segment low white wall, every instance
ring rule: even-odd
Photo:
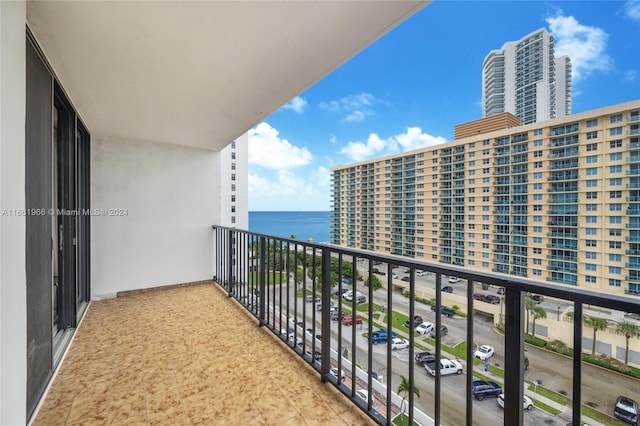
[[[212,225],[220,221],[219,153],[210,151],[173,145],[133,141],[125,141],[93,137],[91,147],[91,206],[93,213],[91,221],[91,264],[92,298],[112,297],[121,291],[211,279],[211,255]]]
[[[6,211],[0,218],[0,425],[26,424],[27,333],[26,269],[26,223],[24,215],[11,214],[25,208],[25,173],[26,47],[25,24],[26,6],[24,1],[0,2],[0,28],[2,33],[0,37],[0,211]]]

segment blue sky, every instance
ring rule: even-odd
[[[319,82],[272,114],[249,131],[249,211],[326,211],[330,209],[330,171],[332,167],[453,140],[454,125],[481,118],[481,68],[483,59],[490,51],[543,27],[556,36],[556,55],[569,54],[573,67],[573,114],[640,99],[640,0],[618,1],[435,1],[404,22]]]

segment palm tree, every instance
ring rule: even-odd
[[[640,326],[625,320],[619,322],[616,329],[617,332],[624,335],[626,339],[625,358],[625,367],[628,363],[629,341],[631,337],[636,337],[640,336]]]
[[[546,318],[547,316],[546,311],[544,308],[537,304],[535,304],[532,309],[531,313],[533,317],[533,337],[535,337],[535,327],[536,319],[541,318]]]
[[[401,381],[397,389],[397,393],[403,397],[401,404],[401,412],[404,412],[404,403],[410,390],[410,386],[409,381],[404,375],[400,375],[400,379]],[[413,386],[413,392],[419,399],[420,395],[420,391],[417,387]]]
[[[597,343],[596,337],[597,331],[604,330],[608,327],[608,323],[606,319],[594,316],[584,316],[584,323],[593,329],[592,351],[592,355],[595,355],[596,345],[596,341]]]
[[[525,307],[527,315],[526,318],[526,333],[529,334],[529,313],[533,310],[535,306],[538,306],[536,302],[531,298],[526,296],[525,301]]]

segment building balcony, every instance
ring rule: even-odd
[[[496,421],[495,415],[471,403],[471,379],[465,381],[466,391],[458,392],[459,404],[445,404],[437,396],[449,394],[448,377],[425,375],[424,369],[411,360],[424,344],[423,337],[393,323],[392,315],[379,316],[378,306],[407,318],[419,314],[440,326],[445,320],[415,300],[415,289],[408,284],[409,297],[385,291],[375,292],[357,280],[355,266],[341,272],[350,282],[330,283],[332,266],[352,261],[362,275],[374,264],[387,275],[380,278],[391,283],[390,273],[392,265],[407,270],[411,282],[417,283],[419,269],[444,283],[446,275],[506,288],[504,312],[519,319],[504,323],[504,347],[497,348],[504,356],[504,374],[505,410],[499,412],[499,423],[509,424],[524,417],[524,409],[519,402],[528,385],[523,374],[524,329],[519,326],[526,315],[521,295],[529,292],[567,300],[575,306],[574,334],[581,340],[583,303],[640,313],[640,302],[574,289],[572,293],[563,288],[516,278],[477,273],[468,268],[429,263],[339,247],[268,236],[222,227],[214,227],[212,238],[212,281],[122,293],[115,298],[91,303],[35,420],[35,425],[80,422],[143,424],[164,423],[224,424],[259,423],[270,425],[293,424],[387,424],[399,413],[402,399],[396,392],[399,374],[421,389],[421,397],[411,394],[404,402],[404,411],[419,424],[469,424]],[[363,325],[347,325],[345,321],[332,321],[330,309],[317,310],[315,302],[307,302],[307,295],[326,308],[332,304],[349,313],[352,305],[332,293],[343,288],[359,290],[370,303],[362,303],[357,310]],[[392,356],[390,341],[376,346],[361,335],[381,328],[391,329],[408,342],[410,347],[393,352],[403,357]],[[564,409],[566,414],[579,416],[582,401],[592,401],[592,396],[583,396],[582,383],[593,379],[575,370],[567,371],[574,386],[571,403]],[[475,300],[464,300],[465,327],[472,330],[477,308]],[[462,360],[465,375],[483,374],[481,363]],[[433,341],[436,357],[451,357],[440,338]],[[306,259],[303,276],[294,273],[296,266],[287,264],[287,259]],[[509,256],[493,271],[509,273]],[[436,312],[444,305],[442,293],[435,293]],[[463,359],[473,360],[474,345],[468,345]],[[344,374],[342,382],[331,373],[331,367]],[[364,389],[371,398],[363,399],[354,391]],[[350,362],[356,353],[357,363]]]

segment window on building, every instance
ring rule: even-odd
[[[621,247],[621,242],[619,241],[609,241],[609,248],[612,249],[620,249]]]
[[[609,169],[611,174],[620,173],[622,172],[622,165],[613,165],[612,167],[611,165]]]
[[[586,139],[588,140],[597,138],[598,132],[599,131],[591,131],[586,133]]]
[[[586,145],[586,150],[587,152],[596,151],[597,149],[597,143],[591,143]]]
[[[590,239],[586,239],[585,241],[586,247],[597,247],[597,241],[595,240]]]
[[[611,149],[620,148],[622,147],[622,141],[623,140],[620,139],[616,140],[610,141],[610,147]]]
[[[611,115],[610,118],[610,123],[612,124],[620,122],[622,122],[622,118],[623,118],[621,113],[619,114]]]
[[[620,178],[611,178],[609,181],[610,186],[621,186],[622,184],[622,179]]]
[[[609,230],[609,236],[612,237],[620,237],[622,232],[621,233],[621,229],[611,228]]]
[[[622,198],[622,191],[610,191],[609,194],[609,198],[612,199],[618,199]]]
[[[610,136],[622,135],[622,127],[615,127],[610,129]]]
[[[621,161],[622,159],[622,152],[618,152],[614,153],[610,153],[610,161]]]

